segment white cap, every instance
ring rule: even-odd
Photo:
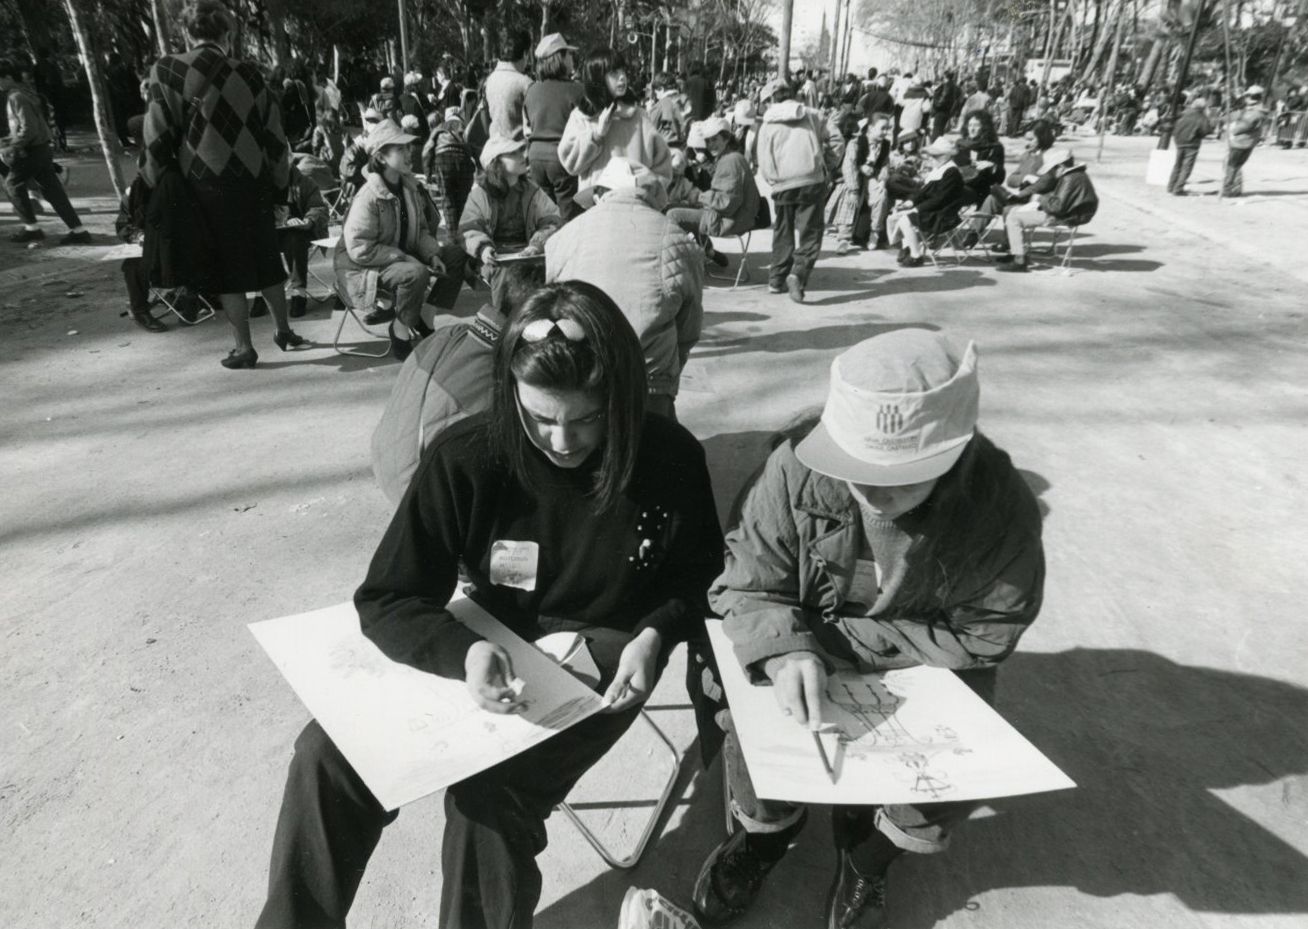
[[[730,133],[730,127],[724,118],[716,116],[711,116],[702,121],[701,126],[701,130],[704,138],[707,139],[722,133]]]
[[[939,478],[951,469],[974,435],[979,406],[976,347],[970,342],[961,354],[943,334],[923,329],[907,328],[884,333],[853,346],[833,360],[828,396],[820,423],[796,446],[796,457],[811,470],[840,480],[872,486],[902,486]]]
[[[368,107],[363,113],[363,120],[366,122],[379,122],[382,118],[378,110],[374,107]]]
[[[380,84],[380,88],[394,88],[394,81],[392,77],[386,76],[381,79]]]
[[[620,156],[612,156],[594,182],[595,187],[611,190],[629,189],[637,187],[636,172],[632,164],[627,158]]]
[[[537,46],[534,54],[537,59],[543,59],[561,51],[575,51],[577,47],[568,44],[560,33],[556,32],[543,37]]]

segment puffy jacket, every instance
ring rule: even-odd
[[[703,254],[678,225],[647,204],[636,190],[612,191],[603,201],[562,228],[546,243],[546,281],[578,279],[594,284],[610,295],[628,318],[642,343],[651,393],[676,396],[684,360],[699,338],[702,324]]]
[[[425,450],[441,432],[467,417],[490,408],[493,396],[493,358],[501,333],[501,321],[494,311],[485,307],[473,319],[458,319],[442,314],[433,321],[434,333],[423,340],[403,363],[382,416],[371,438],[372,468],[378,484],[393,505],[399,505]]]
[[[426,265],[438,254],[439,247],[435,235],[439,222],[438,214],[429,197],[420,193],[416,179],[407,174],[401,175],[402,192],[408,217],[407,250],[400,250],[400,208],[398,200],[379,175],[365,170],[365,182],[353,199],[345,221],[341,243],[335,251],[334,266],[338,284],[353,307],[370,308],[375,304],[380,269],[411,257]]]
[[[757,139],[757,155],[760,172],[774,192],[822,184],[838,169],[844,154],[844,142],[840,134],[817,113],[797,101],[789,100],[772,104],[766,112]]]
[[[672,176],[671,150],[646,111],[636,106],[630,116],[613,115],[605,138],[597,142],[594,136],[597,120],[589,117],[578,107],[571,112],[558,147],[559,161],[567,172],[578,177],[579,190],[593,187],[596,179],[613,156],[621,156],[636,164],[641,164],[670,184]]]
[[[484,185],[484,179],[479,179],[470,192],[460,219],[458,230],[467,254],[478,259],[483,248],[495,245],[523,245],[543,246],[546,240],[560,225],[561,219],[556,204],[535,184],[524,177],[518,181],[518,186],[503,196],[492,196]],[[522,219],[527,238],[526,242],[505,242],[500,232],[501,214],[507,202],[511,208],[523,210]]]
[[[1051,218],[1070,225],[1083,225],[1089,222],[1097,212],[1099,199],[1083,163],[1057,171],[1057,179],[1053,190],[1040,197],[1040,207]]]
[[[993,463],[1003,478],[1006,530],[964,576],[954,578],[949,592],[936,607],[905,607],[894,597],[881,597],[870,611],[845,608],[864,540],[859,506],[846,483],[811,471],[797,460],[792,442],[783,443],[773,453],[745,502],[740,523],[726,535],[727,555],[724,573],[710,587],[710,604],[724,619],[724,628],[743,667],[758,680],[766,659],[799,650],[816,652],[832,666],[884,669],[922,664],[958,670],[993,666],[1007,656],[1040,610],[1045,570],[1037,502],[1007,457],[980,434],[972,441],[984,443],[978,453],[1000,457]]]

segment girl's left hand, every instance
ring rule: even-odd
[[[657,630],[645,629],[623,649],[615,677],[604,696],[605,712],[616,713],[640,704],[648,699],[657,680],[657,662],[661,647],[661,636]]]

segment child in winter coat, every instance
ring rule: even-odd
[[[500,307],[504,285],[503,268],[498,259],[511,255],[519,259],[539,256],[542,261],[545,242],[560,227],[561,219],[557,205],[529,178],[525,139],[491,136],[481,154],[482,174],[477,180],[468,198],[458,228],[473,269],[490,285],[492,305]]]
[[[855,248],[855,230],[860,214],[869,213],[868,238],[861,243],[862,248],[885,235],[884,221],[888,205],[888,197],[884,181],[888,167],[892,121],[888,114],[876,114],[871,119],[860,125],[847,144],[839,181],[827,201],[827,224],[837,226],[837,255],[845,255]]]
[[[818,424],[777,447],[745,500],[739,524],[728,532],[726,567],[708,594],[744,672],[757,683],[770,682],[782,710],[806,729],[818,727],[829,673],[838,668],[864,672],[922,665],[950,669],[985,701],[992,702],[997,671],[1040,612],[1045,572],[1039,505],[1010,458],[977,429],[979,394],[974,345],[960,349],[943,334],[911,327],[875,336],[839,355],[832,367],[827,404]],[[942,852],[977,804],[950,801],[880,806],[834,806],[831,830],[838,855],[823,926],[884,926],[888,870],[901,854]],[[716,925],[744,914],[805,823],[809,811],[804,804],[758,798],[728,713],[718,714],[728,735],[724,751],[729,807],[739,828],[707,857],[693,891],[694,907],[704,923]],[[814,775],[828,777],[815,762]]]

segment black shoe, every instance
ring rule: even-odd
[[[879,236],[876,241],[875,248],[878,250],[886,249],[890,247],[890,243],[887,237],[883,236]]]
[[[999,254],[1005,254],[1009,253],[1010,249],[1009,245],[1005,243],[997,243],[989,247],[991,252]]]
[[[129,316],[135,324],[146,331],[154,333],[158,333],[167,331],[167,327],[160,321],[151,316],[147,310],[129,310]]]
[[[1011,263],[1016,259],[1010,254],[1001,254],[996,256],[994,260],[997,264],[1004,265]]]
[[[227,369],[242,369],[246,368],[253,369],[256,365],[258,358],[257,352],[252,348],[242,352],[232,349],[225,358],[221,360],[221,364]]]
[[[391,355],[402,363],[408,358],[413,349],[414,343],[409,339],[399,337],[395,332],[393,323],[388,326],[388,333],[391,345]]]
[[[965,233],[961,240],[960,245],[963,250],[969,250],[976,246],[979,241],[980,236],[976,231],[972,230]]]
[[[274,342],[281,351],[286,352],[288,348],[299,347],[306,344],[307,340],[289,328],[285,330],[274,333]]]
[[[805,296],[805,289],[803,284],[798,276],[794,274],[789,274],[786,279],[786,285],[789,296],[791,300],[797,303],[803,303]]]
[[[897,253],[896,260],[898,264],[903,265],[911,256],[910,250],[906,247],[901,247]]]
[[[25,229],[10,236],[9,241],[14,243],[21,244],[44,240],[45,236],[44,232],[40,229],[32,230]]]
[[[786,288],[780,285],[769,283],[767,289],[769,294],[780,294],[786,292]]]
[[[373,326],[391,322],[397,317],[393,308],[376,308],[365,316],[363,321],[365,325]]]
[[[711,243],[706,245],[706,254],[707,258],[720,268],[726,268],[728,265],[728,258],[716,250]]]
[[[269,311],[267,303],[262,296],[257,296],[250,304],[248,318],[256,318],[266,316]]]
[[[1180,190],[1173,191],[1173,196],[1184,197],[1189,196],[1189,192],[1182,189]]]
[[[1012,273],[1024,273],[1028,271],[1028,265],[1025,259],[1013,259],[1010,255],[1007,262],[1001,264],[997,269],[998,271]]]
[[[693,890],[693,903],[696,914],[706,925],[722,924],[738,917],[748,910],[756,898],[766,877],[780,860],[781,855],[771,859],[762,857],[749,844],[749,833],[739,828],[735,833],[711,852],[701,868]]]
[[[864,876],[854,868],[850,853],[843,849],[837,849],[836,873],[829,891],[826,906],[826,929],[883,929],[887,926],[886,903],[887,880],[885,872],[874,876]]]
[[[66,234],[59,239],[59,245],[78,245],[91,244],[93,240],[91,233],[84,230],[80,232],[70,232]]]
[[[289,316],[292,318],[301,318],[307,313],[307,297],[300,295],[291,297],[289,304]]]

